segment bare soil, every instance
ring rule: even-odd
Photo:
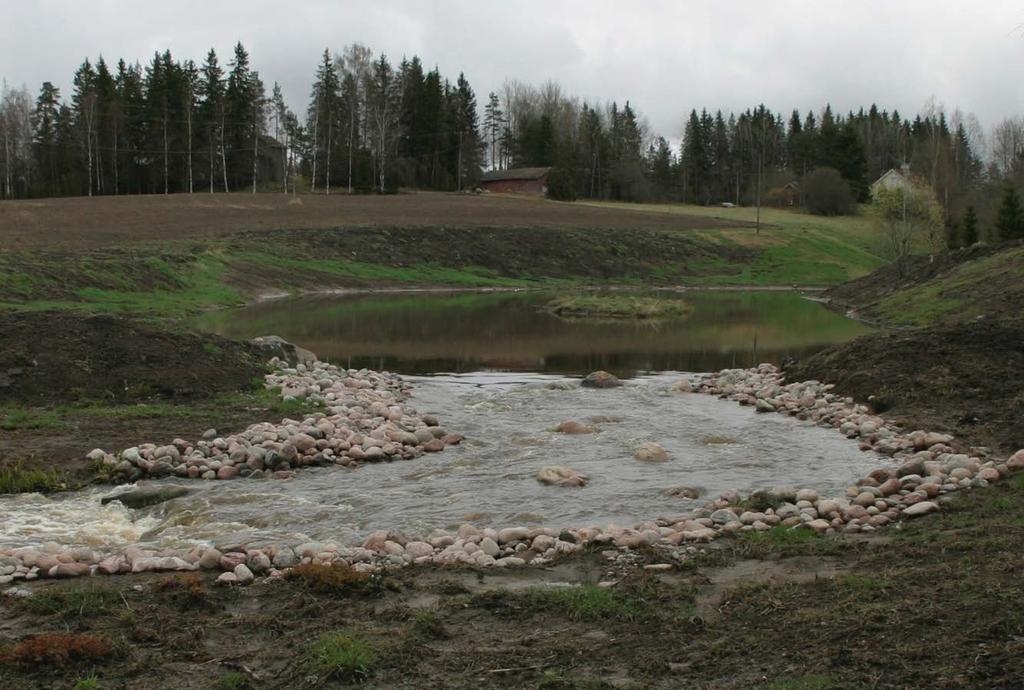
[[[793,381],[816,380],[835,384],[839,392],[870,404],[877,411],[909,428],[948,432],[970,445],[987,446],[1010,454],[1024,447],[1024,323],[982,321],[872,334],[825,350],[786,368],[786,378]]]
[[[265,366],[257,354],[246,345],[217,336],[164,327],[112,315],[81,315],[64,312],[0,312],[0,374],[6,373],[6,385],[0,385],[0,402],[17,402],[23,404],[70,402],[83,398],[119,403],[158,399],[190,399],[210,397],[222,392],[251,389],[254,380],[262,377]]]
[[[250,194],[229,194],[161,195],[6,201],[0,204],[0,246],[4,251],[111,248],[149,242],[164,243],[175,240],[208,238],[246,231],[328,229],[363,226],[448,227],[524,227],[560,229],[679,230],[737,227],[743,223],[669,213],[599,208],[510,195],[423,193],[382,196]]]
[[[0,435],[0,466],[16,462],[26,469],[56,470],[73,484],[92,479],[84,455],[93,448],[120,449],[147,440],[170,440],[176,437],[196,438],[209,427],[227,432],[264,419],[272,412],[260,406],[266,397],[254,395],[265,371],[264,359],[246,345],[215,336],[164,327],[112,315],[84,316],[67,312],[0,313],[0,424],[7,426]],[[23,415],[22,421],[11,423],[13,413]]]

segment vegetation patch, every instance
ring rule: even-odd
[[[175,575],[161,580],[155,585],[155,589],[168,594],[170,600],[176,603],[181,609],[185,610],[209,604],[209,591],[202,576],[194,573],[184,573],[186,574]]]
[[[412,627],[414,634],[425,639],[431,640],[446,639],[450,636],[437,611],[430,609],[419,609],[414,612],[411,617]]]
[[[564,297],[553,300],[545,305],[546,310],[563,318],[582,319],[658,319],[683,317],[692,311],[692,307],[684,300],[625,294],[584,294]]]
[[[7,431],[58,429],[63,428],[64,423],[57,414],[45,409],[33,409],[17,407],[2,407],[0,411],[0,429]]]
[[[357,635],[345,632],[334,632],[322,636],[313,643],[308,650],[307,659],[308,668],[320,678],[347,681],[363,681],[370,673],[378,659],[378,654],[368,641]]]
[[[255,687],[249,677],[243,673],[236,671],[230,671],[222,676],[218,681],[216,687],[220,690],[253,690]]]
[[[681,587],[668,593],[661,591],[654,580],[641,575],[623,581],[612,587],[604,587],[591,583],[577,585],[533,587],[521,592],[498,590],[481,593],[473,598],[474,605],[498,611],[503,610],[553,614],[577,621],[618,620],[631,621],[664,617],[685,617],[692,611],[693,593],[688,587]]]
[[[19,461],[0,464],[0,494],[33,493],[46,493],[66,488],[68,481],[55,469],[27,468]]]
[[[305,563],[294,567],[288,573],[288,578],[310,591],[323,594],[342,595],[378,593],[382,586],[380,575],[372,575],[356,570],[350,566],[326,564]]]
[[[61,587],[49,587],[37,590],[32,596],[16,600],[19,608],[34,615],[43,616],[56,616],[64,620],[91,619],[118,614],[126,605],[120,592],[111,586],[93,582],[77,583]]]
[[[107,658],[112,652],[110,645],[100,638],[86,634],[46,633],[30,637],[17,643],[7,650],[0,654],[0,661],[12,665],[31,668],[43,667],[68,667],[87,664],[94,664]]]

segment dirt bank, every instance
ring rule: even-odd
[[[1024,446],[1024,325],[1019,322],[982,321],[872,334],[831,348],[785,368],[789,381],[818,380],[835,384],[839,392],[871,404],[876,411],[910,428],[947,432],[970,444],[991,447],[1010,454]]]
[[[84,316],[66,312],[0,313],[0,374],[5,374],[5,381],[0,383],[0,401],[27,404],[66,403],[84,399],[121,403],[158,399],[190,399],[208,397],[224,392],[251,388],[254,379],[262,377],[264,365],[257,353],[244,344],[207,334],[200,334],[177,328],[153,325],[113,315]]]
[[[0,313],[0,469],[18,463],[23,469],[53,471],[74,482],[87,480],[92,476],[82,456],[94,447],[124,448],[147,438],[195,437],[211,427],[226,431],[268,418],[279,421],[282,410],[279,398],[262,391],[265,358],[245,344],[168,325],[157,325],[112,315],[84,316],[66,312]]]

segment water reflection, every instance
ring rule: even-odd
[[[500,293],[404,293],[301,297],[278,300],[203,315],[200,327],[238,339],[274,333],[316,352],[321,358],[350,367],[367,367],[411,374],[489,370],[577,374],[603,368],[628,377],[639,371],[708,371],[804,356],[833,343],[845,341],[869,329],[791,292],[696,292],[659,294],[664,299],[683,299],[693,307],[687,317],[653,321],[631,320],[604,321],[564,319],[543,311],[543,305],[554,296],[538,292]]]

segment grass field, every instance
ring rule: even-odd
[[[696,236],[723,246],[756,250],[756,256],[732,275],[723,271],[724,266],[706,266],[704,272],[712,274],[696,276],[690,282],[699,284],[802,285],[830,285],[861,277],[887,263],[886,237],[869,206],[861,206],[857,216],[823,217],[796,211],[761,208],[761,231],[753,231],[757,210],[749,207],[729,208],[674,204],[636,204],[627,206],[636,211],[662,215],[676,215],[735,225],[731,228],[702,228],[693,232]],[[628,205],[614,203],[582,202],[587,206],[616,210]]]

